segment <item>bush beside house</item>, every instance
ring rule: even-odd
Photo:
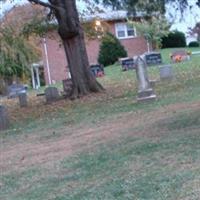
[[[186,47],[186,38],[184,33],[179,31],[173,31],[175,32],[170,32],[168,36],[162,38],[162,48],[171,48],[182,47]]]
[[[189,43],[188,46],[189,47],[199,47],[200,46],[199,42],[195,41],[193,41]]]
[[[127,57],[127,53],[125,49],[121,44],[119,40],[112,34],[110,33],[106,33],[106,35],[102,38],[102,42],[100,46],[99,56],[98,57],[98,61],[99,63],[104,65],[105,66],[111,65],[115,63],[121,57]]]

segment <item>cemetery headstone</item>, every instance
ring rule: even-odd
[[[158,81],[159,80],[154,80],[156,79],[152,80],[149,80],[150,86],[150,87],[154,88],[152,87],[156,87],[155,86]]]
[[[122,67],[122,71],[127,71],[128,70],[135,69],[136,68],[136,64],[134,58],[132,58],[126,57],[128,58],[123,58],[119,59],[120,62]]]
[[[160,79],[163,80],[171,80],[173,77],[173,70],[171,65],[164,65],[159,68],[160,72]]]
[[[19,101],[20,107],[27,107],[28,104],[27,99],[27,94],[25,93],[20,93],[19,96]]]
[[[93,75],[93,76],[97,77],[101,77],[104,76],[104,71],[103,66],[99,64],[94,64],[96,65],[91,65],[90,67],[90,71]]]
[[[46,102],[49,103],[56,101],[60,99],[60,96],[57,88],[55,87],[49,87],[45,89],[45,92]]]
[[[157,52],[149,52],[144,54],[146,63],[148,66],[154,65],[158,65],[162,64],[162,58],[161,53]]]
[[[19,94],[26,93],[27,91],[25,90],[27,90],[25,86],[21,84],[13,84],[9,86],[8,85],[7,94],[8,98],[15,98],[19,96]]]
[[[172,62],[176,63],[179,62],[190,60],[190,52],[188,52],[185,50],[174,50],[176,51],[172,52],[171,57]]]
[[[7,111],[5,107],[1,105],[0,106],[0,131],[3,130],[7,129],[9,126],[9,121]]]
[[[71,79],[66,79],[62,81],[63,83],[64,96],[67,97],[69,97],[71,94],[73,88],[73,84]]]
[[[148,78],[147,67],[145,60],[140,56],[139,55],[136,61],[137,66],[136,68],[136,72],[138,83],[138,96],[137,98],[138,102],[144,102],[157,99],[156,98],[156,96],[152,88],[151,87],[150,83]]]

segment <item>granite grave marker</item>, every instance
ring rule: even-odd
[[[157,65],[163,64],[162,63],[162,57],[160,53],[158,52],[148,52],[150,53],[146,53],[144,54],[146,63],[148,66]]]
[[[93,76],[97,77],[101,77],[104,76],[104,69],[102,65],[98,64],[95,64],[90,66],[90,71],[93,75]]]
[[[66,79],[62,81],[63,83],[64,96],[67,97],[69,97],[71,95],[73,87],[72,79]]]
[[[28,104],[27,99],[27,94],[25,93],[20,93],[19,96],[19,103],[20,107],[27,107]]]
[[[9,121],[7,111],[5,107],[1,105],[0,106],[0,131],[3,130],[7,129],[9,126]]]
[[[151,87],[150,83],[148,78],[147,67],[145,60],[140,56],[139,55],[136,61],[137,66],[136,68],[136,72],[138,83],[138,96],[137,98],[138,102],[145,102],[151,100],[155,100],[156,98],[156,96],[152,88]]]
[[[128,57],[126,58],[122,58],[119,60],[121,64],[122,68],[122,71],[127,71],[128,70],[135,69],[136,68],[136,64],[134,58],[130,58]]]
[[[19,94],[26,93],[27,91],[27,89],[24,85],[20,84],[13,84],[9,86],[8,85],[7,94],[8,98],[15,98],[19,96]]]
[[[49,87],[45,89],[45,92],[46,102],[49,103],[56,101],[60,99],[60,96],[57,88],[55,87]]]
[[[163,80],[171,80],[173,77],[173,70],[171,65],[164,65],[159,68],[160,72],[160,79]]]

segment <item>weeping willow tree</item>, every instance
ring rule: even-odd
[[[23,35],[19,34],[16,33],[13,27],[1,25],[0,32],[0,93],[4,93],[6,85],[11,83],[13,79],[13,77],[23,78],[24,76],[28,76],[30,71],[29,67],[31,63],[37,60],[38,54],[28,41],[27,42]]]

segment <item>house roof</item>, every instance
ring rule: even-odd
[[[98,19],[102,20],[107,21],[122,20],[127,18],[128,16],[129,18],[128,12],[123,10],[120,10],[116,11],[111,11],[99,13],[88,16],[83,17],[82,21],[87,22],[94,21],[92,20]],[[137,17],[141,17],[145,15],[141,12],[137,12],[135,16],[137,19]]]
[[[98,13],[88,16],[84,17],[83,20],[84,21],[91,21],[95,19],[98,19],[108,21],[123,19],[126,19],[128,17],[127,12],[128,11],[124,11],[122,10],[120,11],[115,11]]]

